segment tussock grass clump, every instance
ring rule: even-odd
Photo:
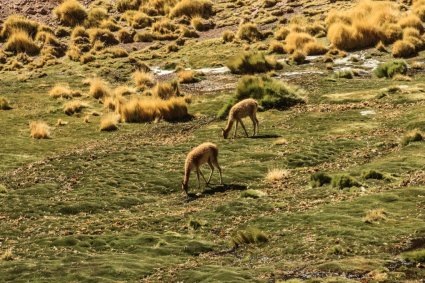
[[[12,109],[12,108],[9,103],[9,102],[6,98],[2,97],[0,97],[0,110],[8,110]]]
[[[304,46],[308,43],[313,42],[315,42],[315,40],[310,34],[306,33],[291,32],[286,38],[285,42],[286,42],[285,48],[288,53],[292,53],[296,51],[297,50],[303,50]]]
[[[237,38],[248,41],[249,42],[253,42],[261,40],[264,38],[264,35],[260,32],[255,24],[251,23],[245,23],[240,26],[237,33]]]
[[[18,15],[12,15],[7,18],[3,24],[3,27],[1,32],[1,36],[6,39],[10,36],[17,31],[23,31],[27,33],[31,38],[35,37],[38,31],[40,25],[36,22],[32,20],[30,20],[25,17]]]
[[[39,139],[46,139],[50,138],[50,128],[46,122],[40,121],[34,121],[30,123],[30,134],[32,138]]]
[[[268,48],[269,53],[285,54],[286,52],[284,44],[278,41],[274,40],[270,42],[269,49]]]
[[[114,114],[110,113],[102,117],[101,121],[100,122],[100,131],[114,131],[118,130],[118,124],[120,119],[119,115]]]
[[[395,4],[389,2],[367,1],[360,2],[350,10],[342,12],[331,11],[328,15],[326,22],[328,29],[328,40],[336,47],[343,50],[352,50],[375,46],[381,40],[386,43],[390,43],[398,39],[401,35],[400,31],[401,27],[397,22],[400,17],[399,10]]]
[[[103,80],[99,78],[94,78],[90,80],[90,82],[89,95],[97,99],[103,98],[111,95],[111,91],[109,87],[108,83]]]
[[[286,27],[281,27],[276,31],[274,36],[276,40],[285,40],[287,36],[288,36],[291,31]]]
[[[227,66],[231,71],[232,73],[239,74],[245,74],[260,73],[267,72],[274,69],[281,69],[281,64],[277,63],[274,57],[266,56],[262,53],[244,52],[231,58],[227,64]]]
[[[171,9],[170,14],[171,17],[178,17],[185,16],[189,17],[200,16],[206,18],[212,15],[213,13],[213,5],[211,1],[207,0],[181,0]]]
[[[222,36],[223,42],[232,42],[235,38],[235,33],[231,31],[227,30],[223,32]]]
[[[413,14],[407,16],[405,16],[401,18],[398,22],[402,29],[409,28],[414,28],[418,30],[421,34],[424,30],[424,28],[422,22],[419,17]]]
[[[106,49],[102,52],[105,54],[110,54],[112,58],[121,58],[128,57],[129,55],[127,51],[124,48],[120,47],[111,47]]]
[[[387,214],[384,209],[380,208],[381,209],[376,209],[370,210],[368,211],[363,219],[364,222],[370,224],[381,221],[386,219]]]
[[[425,249],[421,249],[417,250],[408,252],[402,254],[402,258],[407,261],[409,262],[418,263],[425,263]]]
[[[424,140],[424,136],[422,132],[416,129],[417,130],[413,130],[407,133],[402,137],[401,142],[400,142],[402,146],[406,146],[413,142],[420,142]]]
[[[398,58],[406,58],[414,56],[416,53],[416,49],[414,44],[409,41],[405,40],[397,40],[393,45],[392,49],[392,53],[393,57]]]
[[[73,97],[77,97],[82,95],[81,94],[79,91],[74,91],[70,89],[68,85],[56,84],[49,92],[49,96],[56,99],[58,98],[62,98],[69,99]]]
[[[362,185],[354,179],[350,176],[345,174],[341,174],[341,175],[334,176],[332,179],[332,187],[340,189],[355,187],[358,187]]]
[[[3,261],[10,261],[14,260],[14,256],[11,248],[9,248],[1,255],[0,259]]]
[[[118,40],[122,43],[130,43],[134,42],[134,33],[131,32],[127,30],[123,29],[120,29],[117,34]]]
[[[425,1],[423,0],[415,0],[414,2],[413,0],[412,11],[412,12],[418,16],[422,21],[425,21]]]
[[[64,2],[54,9],[54,13],[60,21],[63,24],[67,26],[75,26],[83,24],[86,19],[88,15],[86,10],[78,1],[74,0],[65,0]]]
[[[86,21],[86,25],[90,27],[98,27],[103,20],[108,19],[108,12],[105,8],[99,7],[94,7],[96,8],[92,8],[88,13],[87,19]]]
[[[141,89],[149,88],[150,87],[154,86],[155,82],[155,78],[153,74],[148,72],[137,70],[139,71],[134,72],[132,76],[136,86]]]
[[[274,169],[270,169],[266,175],[265,180],[270,183],[273,183],[281,181],[289,176],[289,172],[286,170],[285,169],[273,168]]]
[[[191,70],[183,70],[177,73],[179,83],[184,84],[186,84],[195,83],[199,81],[199,77],[197,77],[197,73],[195,71]]]
[[[268,242],[268,236],[262,231],[256,228],[247,228],[249,229],[237,231],[234,235],[233,235],[231,240],[234,248],[238,248],[240,246],[250,244],[259,244]]]
[[[71,101],[64,104],[63,109],[65,114],[69,116],[73,115],[73,114],[82,112],[83,109],[87,107],[87,105],[86,104],[79,100],[73,100],[75,101]]]
[[[375,70],[374,72],[377,77],[380,78],[386,77],[387,78],[392,78],[394,75],[399,74],[406,74],[407,72],[407,65],[405,61],[403,60],[392,60],[387,62],[379,64]]]
[[[292,53],[292,54],[289,58],[292,63],[296,64],[300,64],[304,63],[306,58],[306,54],[302,51],[296,50],[296,51]]]
[[[188,113],[186,101],[183,97],[175,97],[168,100],[158,99],[160,98],[145,98],[141,99],[135,98],[127,102],[123,102],[119,109],[122,120],[129,123],[136,123],[151,122],[157,120],[163,119],[170,122],[187,120],[190,116]]]
[[[319,172],[312,174],[310,178],[310,184],[313,188],[320,187],[325,186],[323,185],[331,184],[332,178],[327,174],[323,172]]]
[[[239,81],[236,92],[236,95],[219,111],[217,116],[222,119],[226,117],[231,107],[236,103],[247,98],[252,98],[256,99],[264,110],[275,108],[273,109],[284,110],[298,104],[305,103],[304,99],[299,96],[302,92],[299,88],[287,84],[281,81],[265,76],[244,76]]]
[[[202,17],[196,16],[197,17],[193,17],[191,21],[191,24],[194,29],[198,31],[208,31],[208,30],[213,28],[215,23],[210,20],[203,19]]]
[[[94,42],[99,41],[106,45],[114,45],[119,43],[119,41],[117,40],[112,32],[106,29],[94,28],[87,30],[91,43],[96,43]]]
[[[21,53],[25,53],[32,56],[35,55],[39,54],[40,50],[39,46],[38,46],[28,34],[28,33],[22,30],[18,30],[20,31],[15,31],[8,39],[6,43],[5,43],[3,47],[5,51],[7,51],[12,52],[16,54]]]
[[[364,179],[368,179],[383,180],[385,178],[384,174],[378,171],[372,169],[367,171],[366,171],[362,173],[362,175]]]
[[[116,3],[116,7],[119,12],[124,12],[128,10],[138,10],[140,5],[141,5],[142,0],[118,0]]]
[[[166,100],[180,95],[179,85],[177,81],[173,81],[169,82],[157,82],[153,89],[152,90],[152,95],[161,99]]]

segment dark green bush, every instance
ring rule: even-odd
[[[332,180],[332,178],[327,174],[323,172],[318,172],[313,174],[312,173],[310,183],[313,188],[318,187],[320,187],[326,184],[330,184]]]
[[[235,74],[245,74],[262,73],[267,72],[271,70],[277,69],[281,69],[282,65],[276,61],[273,57],[268,57],[261,53],[245,52],[239,54],[235,56],[230,59],[227,65],[231,72]]]
[[[268,238],[266,234],[260,230],[255,228],[247,228],[249,229],[237,231],[232,237],[232,243],[235,248],[236,248],[242,245],[249,244],[255,244],[268,242]]]
[[[393,60],[386,62],[378,65],[378,66],[375,70],[375,75],[379,78],[385,77],[388,78],[392,78],[394,75],[399,74],[406,74],[407,72],[407,65],[405,61],[403,60]]]
[[[341,189],[355,187],[359,187],[361,184],[355,180],[355,179],[348,175],[342,174],[344,175],[338,175],[333,177],[332,180],[332,187]]]
[[[384,174],[378,171],[372,170],[367,171],[363,172],[363,178],[366,179],[373,179],[380,180],[384,179]]]
[[[246,98],[255,98],[263,110],[272,109],[285,110],[297,104],[304,103],[304,100],[299,96],[300,90],[281,81],[265,76],[245,76],[240,79],[237,87],[236,94],[218,113],[218,118],[225,118],[234,104]]]

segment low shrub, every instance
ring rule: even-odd
[[[259,31],[256,25],[252,23],[245,23],[240,26],[237,33],[237,37],[242,40],[245,40],[249,42],[253,42],[261,40],[264,38],[263,34]]]
[[[404,135],[401,140],[401,144],[402,146],[406,146],[413,142],[420,142],[424,140],[424,138],[423,133],[418,130],[412,130]]]
[[[256,228],[247,228],[249,229],[237,231],[232,237],[232,244],[234,248],[238,248],[240,246],[248,244],[256,244],[265,243],[269,240],[267,235],[262,231]]]
[[[287,177],[288,177],[289,173],[287,170],[276,168],[269,170],[265,178],[266,181],[270,183],[273,183],[281,181]]]
[[[34,121],[30,123],[30,134],[32,138],[39,139],[46,139],[50,138],[50,128],[46,122],[40,121]]]
[[[355,180],[355,179],[348,175],[344,174],[340,175],[338,175],[333,177],[332,180],[331,185],[332,183],[332,187],[340,189],[355,187],[357,187],[361,186],[361,184]]]
[[[83,23],[86,19],[88,15],[86,10],[78,1],[74,0],[66,0],[59,5],[59,6],[54,9],[54,13],[60,21],[63,24],[69,26],[75,26],[83,24]]]
[[[229,59],[227,66],[231,71],[232,73],[237,74],[247,74],[260,73],[267,72],[274,69],[280,69],[282,66],[278,63],[276,61],[273,57],[266,56],[262,53],[244,52]]]
[[[329,175],[323,172],[319,172],[312,174],[310,178],[310,185],[314,188],[323,186],[331,183],[332,179]]]
[[[222,119],[226,117],[231,107],[236,103],[247,98],[253,98],[257,100],[262,109],[266,110],[274,108],[280,110],[284,110],[298,104],[305,103],[304,99],[300,98],[301,91],[299,88],[289,85],[281,81],[265,76],[245,76],[240,79],[237,87],[236,94],[218,113],[218,117]]]
[[[407,72],[407,65],[405,61],[401,60],[392,60],[384,63],[379,64],[375,70],[374,72],[377,77],[380,78],[384,77],[388,78],[392,78],[395,74],[406,74]]]

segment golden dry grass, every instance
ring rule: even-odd
[[[186,16],[188,17],[201,16],[205,18],[211,16],[213,13],[213,4],[211,1],[207,0],[181,0],[171,9],[170,14],[171,17],[177,17]]]
[[[222,36],[223,42],[232,42],[235,38],[235,33],[229,30],[227,30],[223,32]]]
[[[288,53],[292,53],[296,51],[297,50],[299,51],[304,49],[304,47],[307,43],[311,43],[316,41],[315,40],[310,34],[306,33],[291,32],[286,38],[285,43],[286,41],[285,48]]]
[[[100,99],[111,95],[111,90],[108,83],[103,80],[99,78],[91,78],[90,81],[89,95],[96,99]]]
[[[351,50],[375,46],[380,40],[389,43],[395,41],[401,36],[401,26],[397,23],[401,16],[399,11],[394,3],[382,1],[383,2],[365,0],[360,2],[350,10],[342,12],[331,11],[328,15],[326,21],[328,28],[328,40],[336,47],[345,50]],[[411,24],[409,21],[405,24]]]
[[[63,109],[65,114],[68,115],[72,115],[76,113],[80,113],[83,109],[87,107],[87,105],[81,101],[79,100],[73,100],[75,101],[71,101],[64,104]]]
[[[153,96],[166,100],[179,95],[179,87],[177,82],[173,81],[174,82],[160,82],[156,83],[156,84],[152,90],[152,92]]]
[[[101,118],[100,125],[100,131],[114,131],[118,130],[118,125],[120,118],[120,116],[116,114],[110,113]]]
[[[129,101],[124,101],[119,108],[119,113],[123,121],[131,123],[137,123],[150,122],[161,119],[168,121],[176,121],[189,118],[187,117],[189,116],[185,99],[181,97],[177,98],[177,97],[166,100],[155,98],[149,98],[147,97],[142,99],[134,98]]]
[[[149,88],[150,87],[154,86],[155,82],[155,78],[153,74],[151,73],[139,70],[135,72],[134,72],[132,76],[136,86],[141,89]]]
[[[9,37],[6,43],[5,43],[3,47],[5,51],[7,51],[15,53],[15,54],[20,53],[25,53],[29,55],[35,55],[39,54],[40,50],[40,48],[33,40],[28,34],[26,31],[22,30],[15,30]]]
[[[83,23],[87,17],[87,12],[85,8],[78,1],[74,0],[66,0],[59,5],[59,6],[54,9],[54,13],[60,21],[63,24],[69,26],[74,26],[79,25]]]
[[[2,97],[0,97],[0,110],[7,110],[11,109],[10,103],[9,102],[6,98]]]
[[[30,123],[30,134],[32,138],[39,139],[46,139],[50,138],[50,128],[46,122],[40,121],[34,121]]]
[[[273,168],[274,169],[269,169],[269,170],[266,176],[265,175],[265,180],[270,183],[273,183],[281,181],[289,176],[289,172],[286,170],[285,169]]]
[[[31,38],[35,37],[37,33],[39,28],[39,24],[36,22],[32,20],[30,20],[23,16],[19,15],[12,15],[7,18],[3,24],[3,27],[1,32],[1,36],[6,39],[13,34],[16,30],[25,31]]]
[[[183,70],[179,72],[178,72],[177,76],[178,76],[179,83],[185,84],[194,83],[198,81],[196,77],[196,72],[192,70]]]
[[[81,93],[78,91],[74,91],[69,88],[69,85],[60,84],[56,84],[49,92],[49,96],[53,98],[62,98],[69,99],[69,98],[81,96]]]
[[[240,26],[236,35],[239,39],[248,41],[249,42],[254,42],[262,39],[263,38],[263,34],[258,30],[257,26],[253,23],[245,23]]]
[[[399,40],[395,42],[392,47],[392,55],[397,58],[405,58],[413,56],[415,53],[416,55],[416,49],[414,45],[410,42],[406,40]]]
[[[0,259],[4,261],[10,261],[14,260],[14,258],[13,253],[11,248],[9,248],[5,250],[5,252],[1,255]]]

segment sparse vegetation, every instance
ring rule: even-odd
[[[310,183],[313,188],[320,187],[325,186],[323,185],[331,184],[332,178],[332,177],[327,174],[323,172],[318,172],[313,174],[312,174],[310,178]]]
[[[381,221],[385,220],[387,214],[384,209],[372,209],[374,210],[369,210],[366,214],[366,215],[363,219],[364,222],[370,224]]]
[[[350,188],[353,187],[358,187],[362,185],[358,182],[352,177],[348,175],[344,174],[340,174],[335,176],[332,178],[332,187],[340,189]]]
[[[234,248],[237,248],[244,245],[251,244],[259,244],[268,242],[268,238],[266,234],[262,231],[256,228],[247,228],[249,229],[237,231],[232,237],[232,243]]]
[[[414,130],[407,133],[403,136],[401,140],[401,144],[402,146],[406,146],[413,142],[420,142],[424,140],[423,133],[418,130]]]

